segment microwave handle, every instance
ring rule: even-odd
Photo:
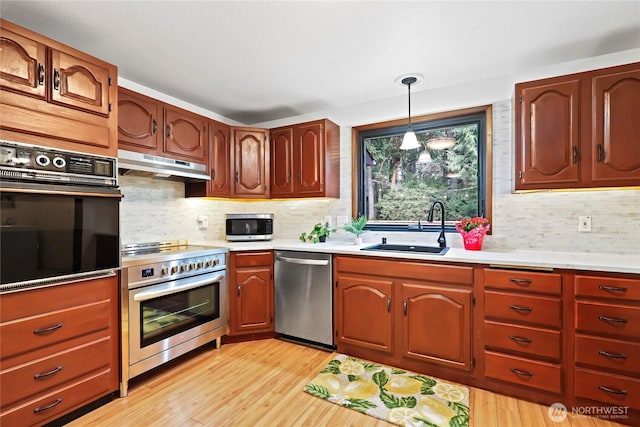
[[[136,301],[144,301],[175,293],[196,288],[207,284],[208,283],[213,283],[218,282],[224,279],[224,275],[220,273],[220,275],[210,278],[203,279],[196,282],[190,283],[169,288],[155,291],[151,290],[134,295],[133,299]]]

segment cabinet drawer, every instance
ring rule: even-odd
[[[513,270],[506,270],[484,269],[484,279],[485,287],[502,289],[519,290],[531,292],[552,294],[557,295],[561,295],[561,277],[559,274]]]
[[[575,343],[575,359],[576,363],[590,365],[609,370],[615,370],[635,375],[640,375],[640,343],[635,343],[605,338],[576,334]]]
[[[65,387],[50,392],[26,403],[3,409],[0,418],[0,425],[7,426],[40,425],[53,420],[61,415],[108,394],[113,391],[110,387],[111,371],[103,371],[80,382],[74,382]]]
[[[2,387],[0,391],[0,407],[4,407],[27,397],[61,385],[75,378],[85,376],[92,372],[109,369],[111,351],[109,337],[102,340],[78,347],[68,351],[55,354],[47,358],[38,360],[28,364],[20,365],[15,368],[5,370],[0,373],[0,383]]]
[[[575,395],[579,397],[605,402],[619,406],[628,406],[635,409],[640,409],[640,379],[633,378],[590,370],[586,369],[576,368],[575,373]]]
[[[622,299],[632,301],[640,301],[640,280],[618,278],[591,276],[575,276],[575,295],[579,296],[618,299]]]
[[[77,337],[103,330],[107,331],[111,326],[111,301],[103,301],[97,303],[32,317],[22,320],[8,322],[0,324],[0,334],[2,341],[1,358],[5,359],[23,353],[51,345]]]
[[[507,293],[490,291],[485,291],[485,313],[486,317],[491,318],[504,319],[519,322],[523,322],[558,328],[561,326],[561,303],[559,299],[550,297],[533,296]]]
[[[561,335],[560,331],[529,327],[520,326],[488,321],[484,321],[484,340],[486,348],[491,348],[514,352],[526,353],[533,356],[549,358],[559,360],[560,356],[560,343]]]
[[[485,351],[485,375],[488,377],[542,390],[558,393],[562,392],[561,381],[562,371],[560,365],[549,363],[531,360],[523,358]]]
[[[236,267],[266,266],[269,266],[273,264],[272,253],[270,252],[254,252],[250,253],[235,253],[235,263]]]
[[[576,304],[576,329],[582,331],[587,331],[596,333],[607,334],[640,339],[640,307],[595,303],[583,301],[578,301]]]

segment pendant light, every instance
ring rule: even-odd
[[[412,76],[406,77],[401,80],[401,83],[407,85],[408,89],[408,113],[409,111],[408,120],[408,127],[403,139],[400,149],[403,150],[415,149],[420,147],[415,134],[411,125],[411,113],[410,90],[410,86],[417,82],[417,78]]]

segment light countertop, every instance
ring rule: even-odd
[[[385,258],[425,260],[430,261],[457,262],[487,264],[495,266],[545,269],[550,268],[625,273],[640,274],[640,255],[629,255],[540,251],[501,251],[493,250],[471,251],[459,248],[451,248],[443,255],[437,255],[420,253],[365,251],[360,249],[376,243],[368,242],[359,245],[346,241],[328,241],[324,243],[306,243],[296,240],[275,239],[270,241],[254,242],[236,242],[220,241],[198,242],[205,245],[226,247],[231,251],[264,250],[284,250],[303,251],[350,255],[362,255]]]

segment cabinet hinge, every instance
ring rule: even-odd
[[[335,284],[336,289],[338,286],[338,282],[336,279]]]
[[[476,303],[476,299],[475,296],[472,296],[472,303],[475,307]]]
[[[110,102],[108,105],[108,111],[111,112],[112,110],[112,105]]]
[[[112,78],[110,77],[108,77],[108,86],[112,86]]]
[[[476,365],[476,359],[474,358],[472,358],[471,363],[471,365],[475,367]]]
[[[325,127],[323,126],[321,126],[320,131],[323,135],[325,131]]]
[[[273,279],[273,273],[270,273],[270,279]]]
[[[523,178],[523,172],[520,170],[518,173],[518,178],[521,179]]]
[[[522,103],[523,101],[523,97],[521,94],[519,97],[519,103]]]

